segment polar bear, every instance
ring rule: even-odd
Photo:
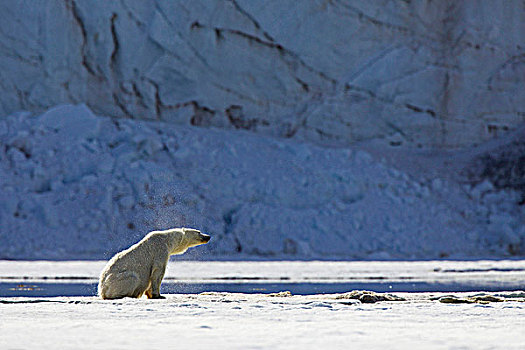
[[[98,295],[103,299],[116,299],[126,297],[141,298],[145,293],[148,298],[164,299],[160,294],[160,287],[170,255],[183,254],[188,248],[206,243],[210,240],[210,236],[202,233],[198,230],[187,228],[175,228],[162,231],[153,231],[149,233],[140,241],[126,250],[118,253],[107,263],[100,276],[98,288]]]

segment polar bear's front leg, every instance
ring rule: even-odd
[[[146,292],[147,297],[151,299],[165,299],[165,297],[161,296],[160,293],[160,286],[165,273],[166,265],[162,266],[153,268],[151,275],[151,286]]]

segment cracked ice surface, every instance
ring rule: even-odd
[[[0,258],[17,259],[105,259],[115,252],[134,243],[150,230],[184,226],[198,228],[213,235],[213,243],[187,252],[188,257],[198,258],[201,253],[208,257],[376,259],[500,257],[523,254],[525,250],[525,233],[522,210],[516,193],[496,189],[490,182],[484,181],[475,186],[464,186],[445,178],[415,177],[377,160],[367,152],[354,148],[333,149],[250,133],[96,116],[84,105],[67,105],[54,108],[38,116],[20,112],[0,121],[0,198]]]
[[[360,140],[396,136],[406,143],[445,147],[461,147],[478,143],[513,129],[525,119],[524,7],[522,0],[509,0],[502,4],[489,1],[464,2],[450,1],[328,1],[169,1],[165,0],[96,2],[85,0],[68,0],[61,2],[4,1],[0,6],[0,66],[0,115],[6,115],[19,110],[40,112],[61,103],[86,103],[96,114],[159,120],[177,124],[247,129],[267,134],[341,145]]]

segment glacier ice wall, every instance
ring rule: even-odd
[[[522,0],[432,1],[428,0],[408,1],[320,1],[183,0],[113,1],[71,0],[32,1],[9,0],[0,2],[0,116],[20,110],[40,112],[61,103],[86,103],[96,114],[164,121],[171,123],[248,130],[281,137],[292,137],[330,144],[347,144],[358,140],[393,137],[406,143],[443,148],[470,146],[513,129],[525,120],[525,4]]]

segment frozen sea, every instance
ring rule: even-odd
[[[0,349],[82,349],[103,348],[120,349],[154,347],[238,349],[315,349],[319,348],[408,349],[523,349],[525,345],[525,277],[525,261],[514,260],[486,261],[367,262],[275,261],[268,262],[192,261],[170,261],[163,285],[164,300],[132,299],[105,301],[95,296],[94,284],[105,261],[0,261]],[[348,291],[363,289],[404,298],[404,301],[380,301],[371,303],[348,297]],[[442,303],[451,294],[458,303]],[[495,298],[476,302],[474,298],[479,296]]]

